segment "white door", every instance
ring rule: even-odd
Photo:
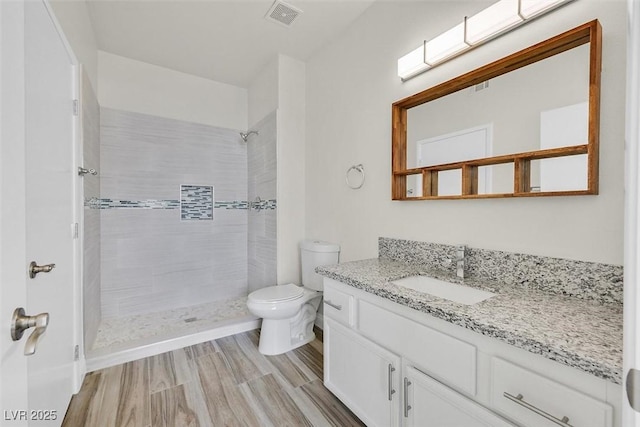
[[[624,287],[624,339],[623,380],[626,384],[623,400],[623,426],[628,427],[640,427],[640,257],[640,111],[640,1],[628,0],[630,25],[627,43],[627,96],[626,131],[625,234]],[[635,385],[635,390],[632,394],[635,409],[630,405],[628,388]],[[629,381],[632,376],[636,381]]]
[[[436,427],[512,427],[515,426],[487,409],[456,392],[413,367],[406,367],[403,379],[403,401],[404,425],[408,427],[421,427],[425,426]]]
[[[332,319],[325,317],[324,324],[324,386],[332,392],[368,426],[391,427],[398,425],[399,417],[399,398],[400,357],[360,336]]]
[[[76,236],[76,209],[74,187],[78,178],[73,172],[76,122],[73,113],[73,102],[76,79],[72,56],[51,15],[47,5],[41,1],[0,2],[2,62],[0,70],[2,97],[0,112],[2,133],[0,143],[0,247],[1,335],[1,425],[60,425],[75,386],[75,369],[74,354],[78,320],[76,283],[78,266],[75,261],[79,242]],[[9,331],[13,310],[23,306],[27,315],[49,313],[49,323],[45,332],[38,338],[34,355],[24,356],[25,347],[34,328],[26,330],[21,340],[12,342]],[[31,260],[39,265],[56,264],[50,272],[41,272],[31,279],[27,272]]]

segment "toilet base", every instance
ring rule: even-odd
[[[277,355],[285,353],[308,343],[315,339],[315,334],[312,330],[310,334],[295,337],[291,337],[289,332],[290,330],[288,319],[278,320],[263,319],[260,334],[260,339],[258,348],[260,353],[266,355]]]
[[[277,355],[285,353],[308,343],[315,339],[315,334],[313,330],[317,311],[320,300],[319,296],[304,304],[299,312],[293,318],[285,319],[269,319],[263,318],[260,334],[259,347],[258,345],[259,352],[265,355]]]

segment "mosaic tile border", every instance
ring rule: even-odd
[[[271,210],[276,209],[276,200],[274,199],[271,199],[267,200],[261,200],[258,202],[254,201],[249,203],[252,210],[260,211],[261,210]]]
[[[138,200],[136,201],[104,198],[93,198],[85,200],[85,207],[92,209],[178,209],[180,206],[180,200]]]
[[[85,200],[84,204],[85,208],[106,210],[115,209],[180,209],[180,200],[141,200],[137,201],[102,198],[91,198]],[[256,203],[243,200],[235,201],[214,201],[214,209],[230,209],[247,210],[251,207],[257,207]],[[260,209],[268,209],[272,210],[277,209],[277,199],[270,199],[259,202]]]
[[[507,284],[533,288],[557,294],[598,301],[602,303],[623,303],[623,266],[498,251],[473,248],[466,249],[468,276],[500,281]],[[379,237],[379,257],[411,264],[417,264],[432,269],[455,274],[456,264],[450,261],[455,259],[456,246],[391,238]]]

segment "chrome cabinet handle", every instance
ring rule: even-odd
[[[410,382],[408,377],[404,377],[404,416],[405,418],[409,418],[409,410],[411,409],[411,405],[409,405],[409,387],[411,384],[411,380]]]
[[[55,264],[48,264],[40,266],[38,266],[36,262],[32,261],[29,266],[29,276],[31,279],[35,278],[37,274],[43,272],[45,273],[49,273],[54,267],[55,269]]]
[[[24,308],[21,307],[14,310],[11,327],[11,337],[13,341],[17,341],[21,339],[25,330],[34,327],[36,327],[27,340],[24,351],[24,355],[32,355],[35,353],[37,344],[41,336],[45,332],[49,322],[49,313],[43,313],[33,316],[29,316],[25,315]]]
[[[409,404],[408,393],[410,384],[411,385],[412,384],[406,376],[404,379],[404,418],[408,418],[409,414],[409,410],[413,409],[412,408]]]
[[[393,394],[397,393],[396,392],[393,388],[393,373],[395,369],[392,364],[388,364],[388,400],[391,401],[392,399]]]
[[[329,305],[331,307],[340,311],[342,310],[342,305],[335,304],[333,303],[329,300],[324,300],[324,304]]]
[[[525,401],[522,394],[515,396],[505,391],[502,395],[506,398],[526,408],[552,422],[558,425],[565,427],[573,427],[568,423],[569,419],[567,416],[564,416],[560,419],[555,417],[548,413]]]

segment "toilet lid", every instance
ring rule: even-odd
[[[301,297],[304,292],[303,288],[294,284],[290,283],[291,284],[272,286],[266,287],[253,292],[249,295],[249,298],[255,301],[266,302],[279,302],[293,300]]]

